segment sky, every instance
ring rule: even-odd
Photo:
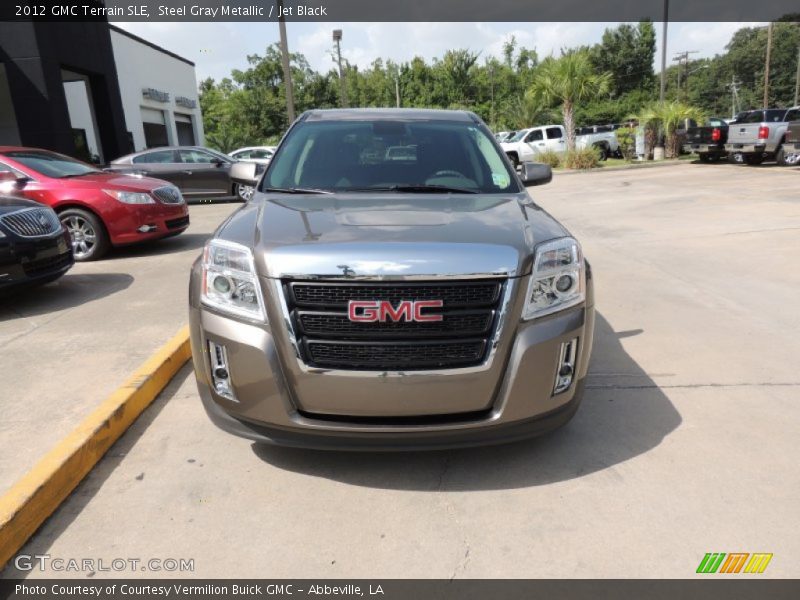
[[[481,53],[481,57],[502,56],[503,43],[513,35],[521,46],[536,48],[540,58],[552,53],[557,55],[561,48],[599,42],[605,29],[619,23],[312,23],[288,22],[287,27],[289,51],[303,53],[315,70],[326,72],[334,66],[331,55],[333,29],[343,29],[342,54],[352,64],[366,69],[375,58],[390,59],[401,63],[419,55],[427,60],[442,56],[446,50],[464,48]],[[198,81],[210,77],[218,80],[229,75],[231,70],[247,68],[247,54],[262,54],[267,46],[278,41],[278,23],[189,23],[167,22],[151,23],[115,22],[122,28],[195,62]],[[676,52],[697,51],[691,58],[710,57],[723,52],[733,32],[744,26],[760,25],[756,23],[715,22],[711,23],[670,23],[668,27],[668,66]],[[662,23],[655,23],[658,38],[655,71],[660,72]]]

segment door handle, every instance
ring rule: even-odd
[[[540,142],[536,145],[543,146],[545,146],[545,143],[544,142]]]
[[[190,175],[192,175],[193,172],[191,171],[183,171],[183,174]]]

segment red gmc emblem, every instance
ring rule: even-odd
[[[348,304],[348,317],[351,322],[385,322],[390,320],[396,322],[400,321],[435,322],[443,320],[443,316],[439,314],[422,314],[423,309],[432,308],[440,308],[444,305],[442,300],[410,301],[406,300],[400,301],[396,307],[389,301],[361,301],[351,300]]]

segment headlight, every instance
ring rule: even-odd
[[[141,192],[135,192],[115,190],[103,190],[105,193],[119,201],[128,204],[135,204],[139,205],[146,204],[155,204],[155,200],[149,193]]]
[[[562,238],[541,244],[536,250],[532,276],[529,286],[526,304],[522,319],[530,319],[553,313],[581,303],[585,298],[585,270],[581,248],[577,241],[572,238]]]
[[[223,312],[264,322],[266,318],[263,298],[256,274],[252,252],[245,246],[232,242],[215,239],[208,242],[205,246],[202,263],[202,285],[201,302]]]

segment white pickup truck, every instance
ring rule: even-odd
[[[509,141],[499,144],[516,168],[521,162],[530,161],[535,162],[538,154],[544,151],[550,150],[560,154],[566,152],[566,131],[562,125],[546,125],[521,130]],[[600,153],[601,160],[605,160],[609,157],[617,153],[619,146],[614,131],[601,132],[576,135],[576,148],[597,147]]]

